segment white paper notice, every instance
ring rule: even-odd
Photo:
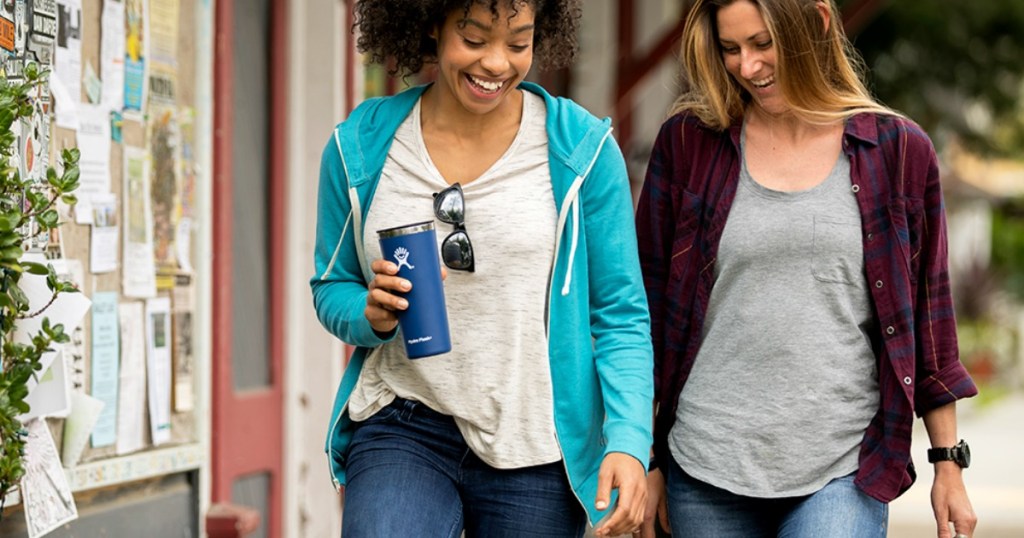
[[[77,98],[72,99],[70,91],[61,78],[60,73],[52,73],[49,80],[50,84],[50,90],[54,98],[56,109],[55,116],[57,125],[63,127],[76,130],[78,129],[79,121],[78,108],[79,104]]]
[[[119,303],[118,312],[120,323],[121,352],[117,422],[117,431],[116,448],[117,454],[122,455],[143,449],[146,443],[144,425],[146,406],[140,405],[146,398],[146,355],[144,311],[142,302]]]
[[[190,262],[192,221],[190,218],[184,217],[179,222],[176,230],[175,243],[175,247],[180,270],[187,274],[191,274],[194,270]]]
[[[146,301],[147,382],[151,432],[154,446],[171,440],[171,425],[170,421],[172,372],[171,367],[171,307],[169,297],[158,297]]]
[[[33,418],[46,417],[66,417],[71,408],[70,397],[70,384],[68,372],[68,356],[64,347],[56,344],[55,351],[52,355],[53,359],[48,368],[43,370],[43,374],[39,376],[38,383],[24,400],[31,407],[28,412],[18,417],[20,421],[25,422]]]
[[[93,210],[90,251],[90,272],[96,274],[112,272],[117,269],[118,259],[118,237],[119,233],[117,203],[115,195],[109,193],[105,195],[94,195],[92,200]]]
[[[124,151],[123,197],[124,217],[123,294],[128,297],[148,298],[156,296],[156,282],[153,243],[153,230],[147,153],[140,148],[125,146]]]
[[[78,104],[81,99],[82,58],[81,49],[81,33],[82,27],[81,0],[57,0],[57,15],[58,19],[56,45],[54,61],[55,74],[66,89],[72,103]],[[58,126],[73,129],[78,129],[77,119],[74,115],[74,110],[62,110],[59,102],[56,112],[56,121]]]
[[[80,458],[92,431],[98,420],[105,406],[103,401],[81,392],[74,392],[72,396],[71,412],[64,422],[62,440],[63,444],[61,453],[63,465],[70,468],[75,466]]]
[[[121,0],[104,0],[101,21],[101,63],[102,95],[101,104],[109,110],[121,111],[124,105],[125,25],[125,6]]]
[[[35,312],[50,304],[42,315],[19,320],[15,329],[15,340],[20,343],[31,343],[32,336],[40,332],[43,318],[48,318],[52,326],[63,324],[65,333],[71,335],[81,323],[91,304],[90,300],[82,293],[62,293],[53,299],[53,293],[48,287],[46,281],[47,277],[26,273],[22,276],[20,287],[29,300],[29,312]],[[47,352],[42,358],[44,373],[55,357],[56,352]],[[41,255],[28,254],[22,260],[46,263]],[[28,383],[30,393],[35,387],[35,380],[31,377]]]
[[[77,135],[77,143],[82,155],[79,162],[80,174],[80,186],[76,194],[79,200],[75,208],[76,224],[91,224],[93,220],[92,197],[108,195],[111,191],[110,153],[111,143],[110,111],[101,105],[79,104],[79,129]]]
[[[66,363],[66,368],[72,391],[85,391],[85,330],[80,324],[70,334],[70,342],[63,345],[63,352]],[[59,279],[70,282],[78,289],[82,289],[84,284],[84,271],[81,261],[76,259],[54,259],[50,261]]]
[[[24,462],[25,474],[22,480],[20,490],[22,495],[29,538],[37,538],[45,535],[62,525],[78,517],[77,508],[59,459],[54,441],[44,420],[36,418],[25,425],[28,432],[26,441]]]

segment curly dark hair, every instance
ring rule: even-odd
[[[433,28],[441,26],[452,11],[460,9],[468,14],[474,4],[488,6],[496,19],[500,3],[504,3],[514,16],[520,6],[529,5],[535,12],[534,51],[534,62],[539,70],[557,69],[571,65],[578,49],[578,31],[581,14],[581,0],[357,0],[355,7],[356,20],[353,29],[358,28],[360,32],[357,43],[359,51],[370,54],[370,61],[389,66],[389,74],[406,76],[419,73],[426,63],[436,63],[437,43],[429,34]]]

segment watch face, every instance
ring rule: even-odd
[[[962,468],[966,468],[970,466],[971,460],[971,455],[969,447],[965,441],[961,440],[956,447],[958,457],[957,462]]]

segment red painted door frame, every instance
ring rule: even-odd
[[[271,4],[270,62],[271,98],[269,145],[269,188],[268,197],[269,263],[270,385],[256,390],[236,391],[233,386],[232,347],[232,289],[233,193],[235,185],[232,160],[233,120],[233,7],[230,1],[216,1],[214,79],[213,278],[213,322],[211,464],[211,499],[213,503],[231,503],[234,479],[253,473],[266,473],[270,478],[269,513],[263,514],[261,524],[269,538],[282,536],[283,422],[283,308],[285,184],[286,158],[285,152],[287,61],[287,2],[273,0]],[[240,179],[238,188],[246,188]]]

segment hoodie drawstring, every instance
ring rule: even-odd
[[[613,131],[610,127],[603,136],[591,161],[583,174],[577,176],[566,195],[565,199],[569,201],[568,207],[563,206],[563,210],[559,216],[559,223],[556,238],[556,255],[566,219],[565,211],[570,211],[572,215],[572,232],[568,262],[561,292],[562,297],[568,295],[571,287],[573,268],[578,242],[580,221],[579,194],[583,182],[589,174],[596,163],[605,143]]]

